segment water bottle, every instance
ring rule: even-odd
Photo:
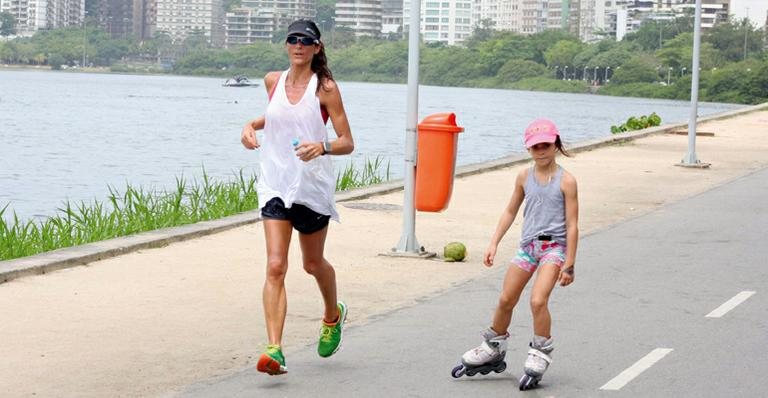
[[[321,162],[319,158],[315,158],[307,162],[301,162],[305,164],[303,166],[307,172],[306,174],[311,175],[315,178],[321,179],[323,174],[322,171],[322,167]],[[292,144],[295,150],[300,142],[298,137],[296,137],[292,140]]]

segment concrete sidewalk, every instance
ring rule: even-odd
[[[42,275],[14,279],[0,286],[0,317],[7,320],[0,329],[0,390],[11,396],[154,396],[181,389],[191,384],[251,367],[266,342],[260,298],[265,260],[262,225],[246,220],[242,226],[185,241],[158,243],[164,247],[148,248],[97,261]],[[342,224],[331,224],[326,255],[337,271],[340,297],[351,305],[350,327],[362,329],[375,319],[460,286],[495,275],[501,268],[487,269],[480,264],[481,255],[510,194],[515,175],[524,165],[497,162],[456,180],[450,208],[439,214],[417,214],[417,238],[428,250],[439,251],[447,241],[463,241],[469,249],[469,260],[462,264],[378,256],[396,244],[400,236],[402,192],[389,186],[390,193],[338,203]],[[574,174],[579,182],[581,231],[587,235],[705,191],[768,166],[767,110],[761,110],[703,124],[701,130],[716,132],[714,137],[699,137],[696,150],[701,160],[714,164],[709,171],[674,167],[686,153],[686,136],[658,134],[586,150],[569,159],[561,159],[561,164]],[[298,244],[293,242],[287,283],[289,306],[284,343],[289,362],[316,339],[322,308],[315,281],[302,271]],[[517,221],[504,240],[498,259],[512,256],[521,227]],[[461,344],[448,350],[452,360],[466,344],[475,343],[471,332]]]

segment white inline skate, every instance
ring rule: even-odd
[[[547,338],[540,336],[534,336],[533,341],[529,344],[531,348],[528,352],[528,356],[525,362],[524,369],[524,373],[519,382],[519,389],[522,391],[534,388],[538,385],[551,362],[551,357],[550,355],[554,348],[553,343],[553,338]]]
[[[453,378],[458,378],[464,375],[473,376],[478,373],[486,375],[492,371],[498,373],[503,372],[506,368],[506,363],[504,360],[507,348],[507,340],[510,334],[498,335],[490,328],[482,332],[483,343],[479,346],[468,351],[462,356],[460,364],[452,369],[451,374]]]

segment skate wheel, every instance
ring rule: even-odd
[[[506,366],[507,366],[505,362],[501,362],[494,370],[494,372],[498,373],[502,373],[506,368]]]
[[[534,388],[538,383],[538,379],[531,376],[527,374],[525,374],[520,378],[519,389],[522,391],[528,390]]]
[[[459,378],[466,373],[466,369],[464,365],[462,364],[457,366],[452,369],[451,376],[454,378]]]
[[[492,371],[489,369],[487,370],[483,370],[480,372],[482,375],[486,375],[490,373]]]

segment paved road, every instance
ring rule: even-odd
[[[557,288],[551,301],[557,347],[553,355],[554,362],[539,389],[523,393],[516,389],[530,336],[530,312],[524,301],[514,315],[506,373],[453,379],[448,374],[463,352],[479,343],[479,331],[487,325],[497,298],[503,269],[415,305],[379,317],[366,324],[346,329],[344,349],[331,359],[319,359],[312,346],[288,352],[289,375],[268,378],[249,368],[230,376],[191,385],[180,395],[194,397],[395,396],[401,397],[512,396],[571,397],[575,396],[664,397],[762,397],[768,395],[768,278],[768,248],[764,238],[768,233],[768,168],[692,198],[584,237],[581,241],[577,267],[577,282],[569,288]],[[742,301],[719,317],[706,316],[743,291]]]

